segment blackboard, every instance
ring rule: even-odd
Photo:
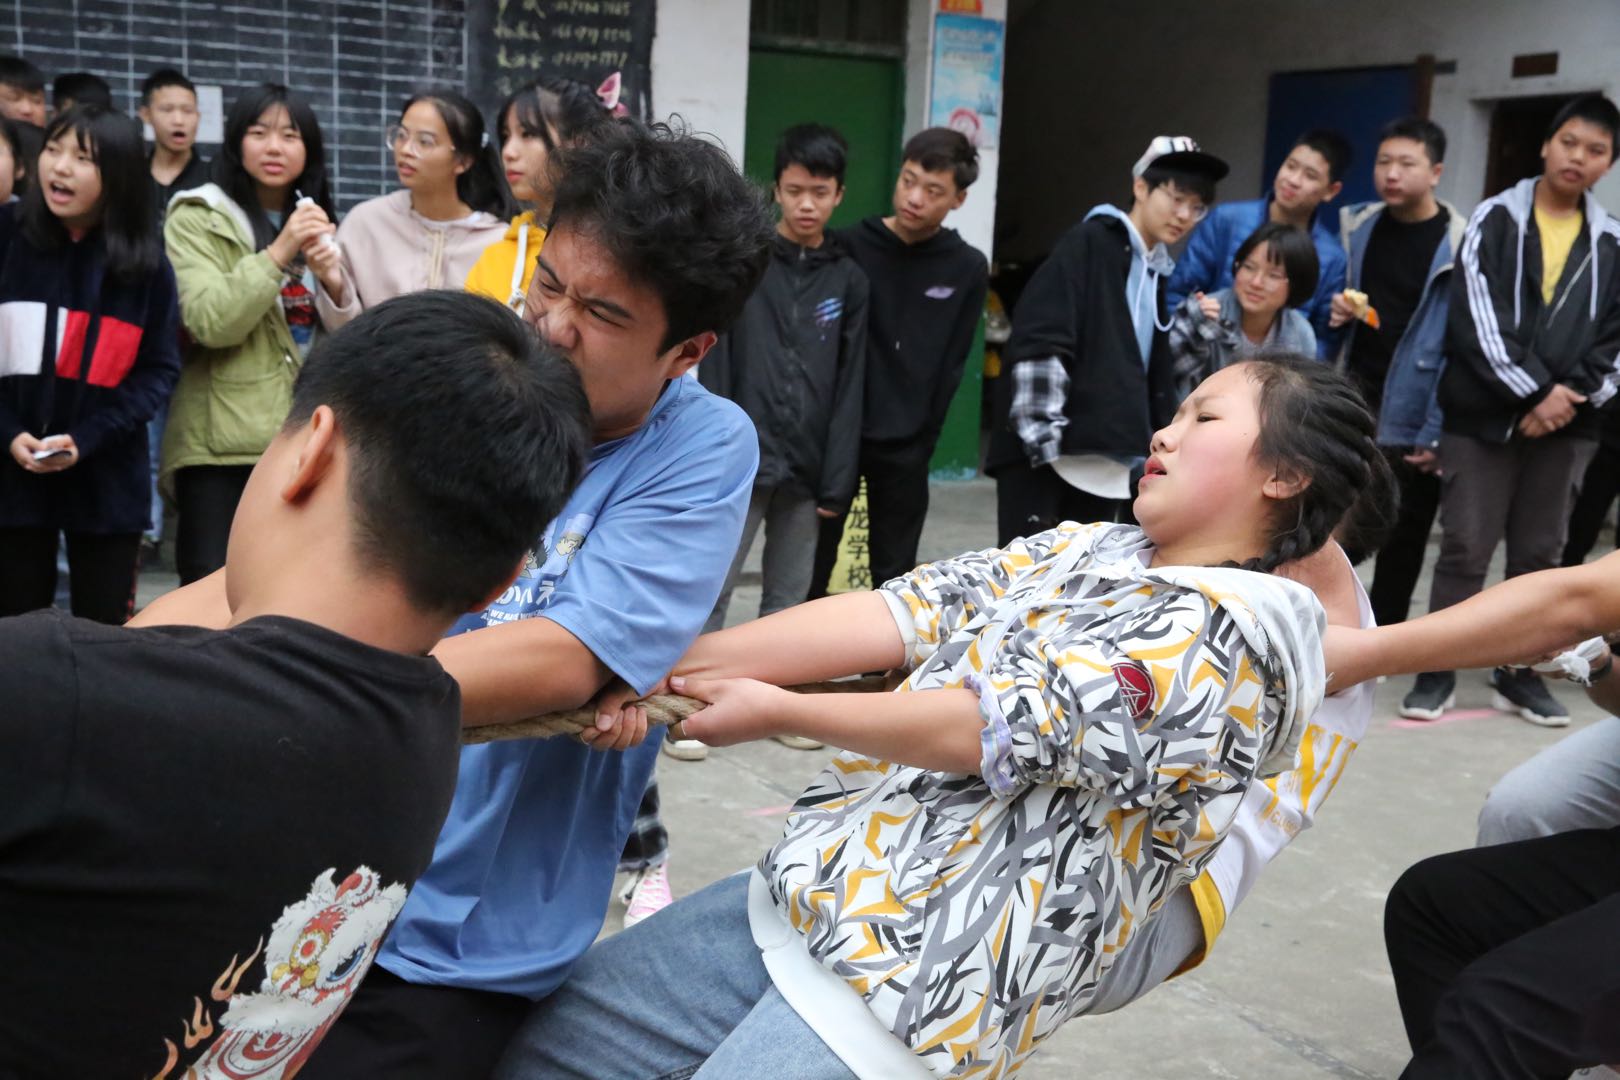
[[[473,96],[492,118],[501,101],[515,89],[544,74],[574,79],[595,88],[616,71],[622,75],[621,102],[634,116],[646,118],[650,111],[651,89],[650,65],[655,16],[655,0],[497,0],[467,5],[467,80]]]

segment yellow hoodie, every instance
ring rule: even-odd
[[[512,220],[504,237],[486,248],[469,273],[465,283],[465,290],[488,296],[506,304],[514,310],[521,312],[535,266],[535,260],[546,234],[545,228],[535,223],[535,211],[525,211]],[[520,276],[516,274],[520,249],[523,263]]]

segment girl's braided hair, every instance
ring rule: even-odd
[[[1376,548],[1378,535],[1395,519],[1396,488],[1388,462],[1376,443],[1376,420],[1352,382],[1329,365],[1289,352],[1264,353],[1248,361],[1248,374],[1258,384],[1260,429],[1253,452],[1258,460],[1284,479],[1306,481],[1302,490],[1276,507],[1273,528],[1263,555],[1243,563],[1240,568],[1268,573],[1287,562],[1313,554],[1329,541],[1348,517],[1354,522],[1360,541]]]

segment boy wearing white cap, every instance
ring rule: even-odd
[[[1064,521],[1113,521],[1128,517],[1132,475],[1146,455],[1152,432],[1168,423],[1177,405],[1167,334],[1170,322],[1165,305],[1165,283],[1175,265],[1167,250],[1204,217],[1229,166],[1186,136],[1157,136],[1133,167],[1133,200],[1127,211],[1107,203],[1096,207],[1062,237],[1020,298],[1006,355],[1011,371],[1002,379],[986,468],[997,479],[999,543],[1041,531]]]

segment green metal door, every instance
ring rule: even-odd
[[[848,226],[871,214],[889,214],[903,139],[903,62],[891,57],[848,55],[816,49],[788,49],[757,46],[751,49],[744,154],[744,172],[767,189],[773,182],[775,144],[782,130],[797,123],[815,121],[838,128],[850,145],[845,198],[831,220],[832,227]],[[962,385],[952,403],[932,464],[936,477],[969,478],[978,470],[979,408],[983,345],[976,344],[968,359]]]
[[[902,142],[902,63],[893,59],[755,47],[750,53],[744,161],[745,173],[768,189],[773,181],[775,143],[783,130],[795,124],[814,121],[835,127],[850,144],[845,199],[830,221],[833,227],[847,226],[873,213],[888,213]]]

